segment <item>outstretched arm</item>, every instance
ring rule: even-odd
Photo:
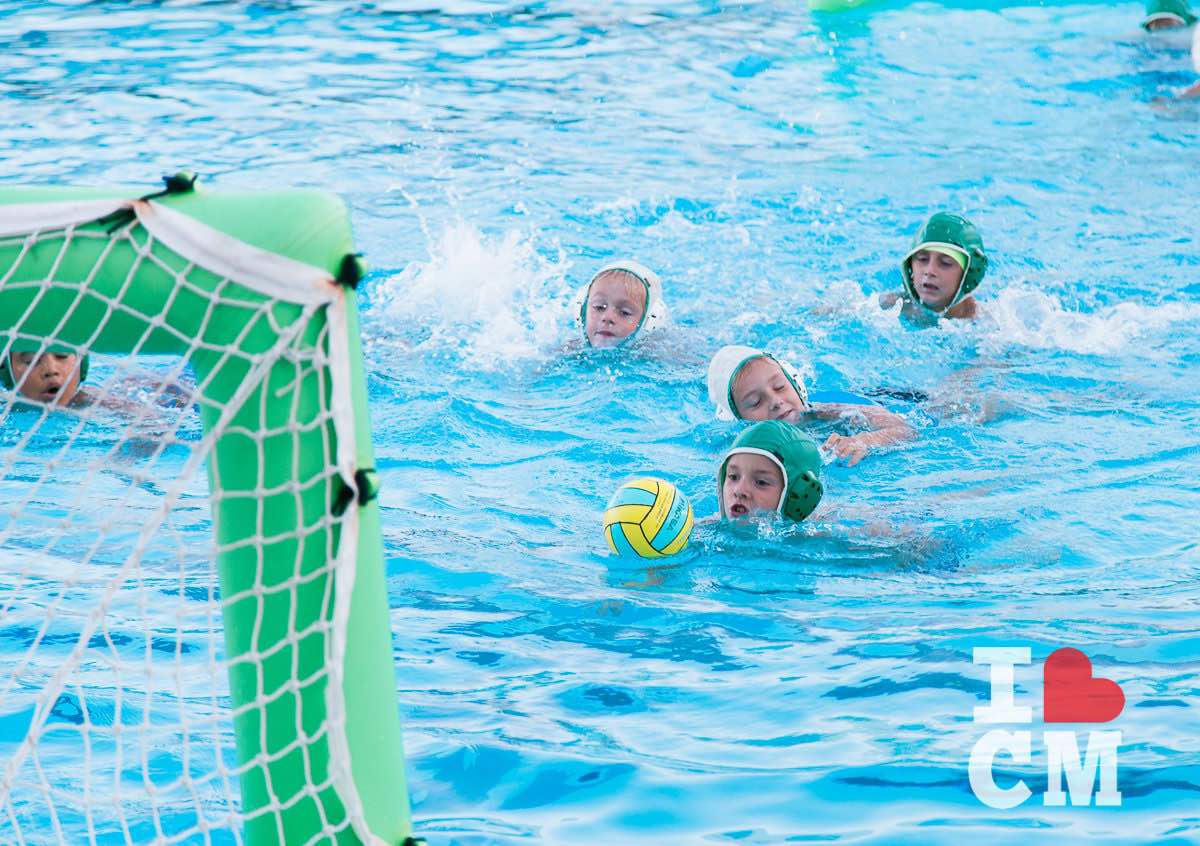
[[[854,466],[872,450],[916,438],[916,431],[898,415],[879,406],[836,403],[817,403],[812,406],[812,413],[823,419],[840,419],[853,416],[864,418],[872,430],[849,436],[834,434],[827,439],[823,447],[832,451],[840,458],[846,458],[848,466]]]

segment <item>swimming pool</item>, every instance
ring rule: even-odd
[[[417,827],[433,843],[774,842],[825,839],[880,843],[1200,840],[1197,693],[1197,401],[1196,106],[1151,107],[1150,98],[1191,82],[1185,41],[1139,33],[1140,5],[891,4],[821,21],[786,3],[458,3],[184,3],[134,7],[16,2],[5,9],[3,179],[15,183],[154,185],[160,173],[190,165],[219,187],[321,185],[347,197],[369,262],[364,328],[377,441],[397,670]],[[702,383],[705,358],[724,343],[770,344],[803,361],[820,388],[954,390],[955,403],[897,406],[920,431],[920,441],[852,467],[827,467],[826,498],[870,515],[762,537],[708,526],[660,583],[645,585],[645,569],[608,557],[598,527],[604,500],[628,474],[652,471],[677,481],[702,515],[715,511],[714,462],[738,428],[713,420]],[[1035,724],[1033,762],[997,768],[1029,782],[1035,797],[1012,811],[987,808],[970,791],[966,760],[985,728],[971,719],[989,691],[973,647],[1030,645],[1035,665],[1018,671],[1019,696],[1037,697],[1041,661],[1057,647],[1078,647],[1125,690],[1120,766],[1121,808],[1044,807],[1043,725]],[[874,304],[873,293],[896,287],[896,260],[922,218],[949,204],[977,221],[994,262],[979,294],[991,317],[973,327],[911,332]],[[664,350],[564,356],[573,292],[610,256],[633,254],[661,273],[678,327]],[[882,537],[867,530],[876,518],[897,528]]]

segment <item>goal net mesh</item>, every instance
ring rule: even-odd
[[[247,823],[264,821],[286,840],[277,812],[302,806],[318,820],[312,842],[336,841],[351,824],[330,792],[346,767],[338,740],[339,611],[333,571],[347,561],[354,511],[336,507],[352,481],[345,449],[354,436],[339,389],[336,286],[309,267],[229,241],[158,204],[141,202],[113,209],[55,203],[31,223],[0,223],[0,328],[10,385],[0,396],[0,843],[242,843]],[[245,809],[240,796],[248,778],[264,798]],[[234,616],[245,622],[228,637],[224,625]],[[77,395],[68,395],[87,364]]]

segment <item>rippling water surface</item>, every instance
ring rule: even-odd
[[[152,185],[161,173],[190,166],[215,187],[313,185],[339,191],[351,205],[360,244],[375,271],[365,287],[365,320],[396,654],[416,821],[431,843],[939,843],[1200,842],[1200,638],[1197,569],[1200,282],[1197,231],[1199,107],[1150,102],[1193,81],[1184,35],[1143,35],[1140,4],[884,3],[869,11],[814,18],[797,3],[635,2],[630,3],[14,3],[1,9],[0,176],[8,183]],[[676,480],[702,515],[716,511],[714,463],[738,428],[714,420],[702,386],[706,358],[723,343],[765,344],[794,358],[822,389],[917,389],[940,399],[894,405],[920,433],[918,441],[851,467],[826,467],[826,500],[840,508],[811,527],[743,532],[703,525],[686,553],[658,573],[606,555],[598,525],[605,499],[627,475],[650,471]],[[1121,808],[1045,808],[1039,667],[1060,646],[1081,648],[1127,695],[1119,728]],[[980,293],[986,316],[975,325],[909,331],[874,298],[897,285],[896,263],[921,219],[947,207],[977,221],[993,261]],[[572,294],[605,260],[631,254],[660,271],[677,325],[657,344],[615,353],[570,353]],[[971,718],[988,697],[986,669],[972,664],[973,646],[1030,645],[1035,664],[1018,670],[1018,697],[1035,709],[1033,762],[998,761],[1002,785],[1024,776],[1036,795],[1012,811],[984,807],[967,784],[967,754],[984,729]]]

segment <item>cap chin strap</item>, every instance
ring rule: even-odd
[[[789,492],[789,481],[787,471],[780,459],[772,453],[762,449],[753,447],[738,447],[728,451],[722,459],[719,468],[718,499],[722,517],[725,513],[724,496],[723,488],[726,475],[726,466],[730,458],[739,454],[755,454],[769,459],[781,472],[783,481],[781,493],[774,512],[779,516],[783,517],[783,507]]]

